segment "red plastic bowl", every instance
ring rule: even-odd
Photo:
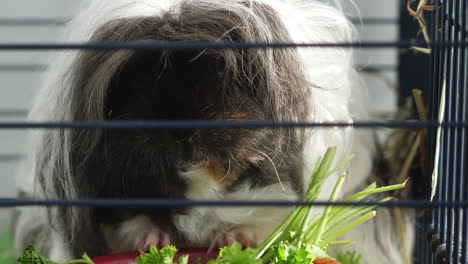
[[[136,264],[135,260],[139,255],[138,251],[137,252],[129,253],[116,254],[104,256],[93,258],[94,264]],[[175,260],[177,261],[180,256],[189,254],[189,264],[195,262],[199,257],[203,264],[210,260],[216,258],[219,252],[214,250],[207,255],[207,248],[194,248],[192,249],[181,249],[176,255]]]
[[[199,257],[202,263],[205,263],[210,260],[216,259],[219,252],[217,250],[213,250],[211,253],[207,254],[207,248],[196,248],[194,249],[183,249],[179,251],[176,255],[175,260],[177,261],[180,256],[188,254],[189,256],[189,264],[194,263]],[[116,254],[104,256],[97,257],[92,259],[96,264],[136,264],[135,260],[140,254],[136,252],[128,253]],[[333,260],[327,259],[323,259],[319,260],[316,260],[312,263],[317,264],[341,264],[338,262]]]

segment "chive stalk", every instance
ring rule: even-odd
[[[337,207],[327,206],[321,215],[312,216],[314,206],[300,206],[295,208],[291,213],[269,237],[257,248],[259,257],[263,263],[267,263],[271,261],[274,254],[269,248],[278,245],[283,241],[295,246],[301,247],[304,244],[316,246],[325,252],[329,246],[338,246],[352,244],[354,240],[336,240],[354,228],[372,219],[377,214],[373,210],[378,206],[365,206],[351,207],[341,206]],[[304,200],[308,202],[314,202],[319,195],[325,181],[332,175],[338,172],[354,158],[354,154],[350,156],[333,168],[332,167],[336,152],[336,148],[332,147],[327,150],[324,156],[318,159],[313,170],[308,188],[304,196]],[[369,185],[361,191],[343,200],[346,202],[356,202],[361,201],[370,195],[400,189],[405,187],[406,181],[404,183],[383,187],[377,187],[375,182]],[[346,173],[342,173],[338,179],[329,198],[329,201],[336,201],[339,193],[344,183],[346,177]],[[378,202],[385,202],[391,199],[387,197]]]

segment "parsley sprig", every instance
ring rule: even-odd
[[[32,246],[27,246],[29,247],[26,247],[23,254],[17,261],[18,264],[75,264],[80,263],[91,264],[95,264],[89,257],[86,253],[82,256],[82,259],[73,260],[68,262],[62,263],[55,262],[43,256],[36,251]]]
[[[136,260],[137,264],[188,264],[188,255],[184,255],[179,258],[178,262],[174,262],[175,255],[178,251],[175,246],[170,245],[165,247],[158,251],[157,247],[151,246],[148,252],[143,254],[139,256]]]

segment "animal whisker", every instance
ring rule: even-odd
[[[221,179],[217,181],[217,183],[221,182],[227,178],[230,172],[231,168],[231,162],[229,158],[228,160],[228,169],[225,175]]]
[[[282,182],[276,167],[274,163],[270,157],[265,153],[259,150],[257,150],[257,151],[268,159],[272,165],[278,180],[278,181],[284,192],[286,192],[286,190]]]

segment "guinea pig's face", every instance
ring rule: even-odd
[[[226,83],[223,63],[210,56],[204,56],[199,52],[187,52],[182,51],[169,54],[153,53],[141,53],[132,58],[113,79],[107,98],[105,114],[109,120],[191,120],[234,121],[263,120],[267,119],[261,98],[255,93],[254,82],[238,83],[231,84]],[[138,153],[157,153],[157,155],[142,155],[138,167],[154,161],[151,157],[165,160],[167,166],[172,167],[171,171],[188,172],[202,168],[207,170],[215,180],[225,184],[233,183],[244,171],[264,158],[265,152],[261,150],[271,145],[271,130],[263,129],[154,129],[107,131],[105,137],[108,145],[116,144],[121,155],[138,155]]]

